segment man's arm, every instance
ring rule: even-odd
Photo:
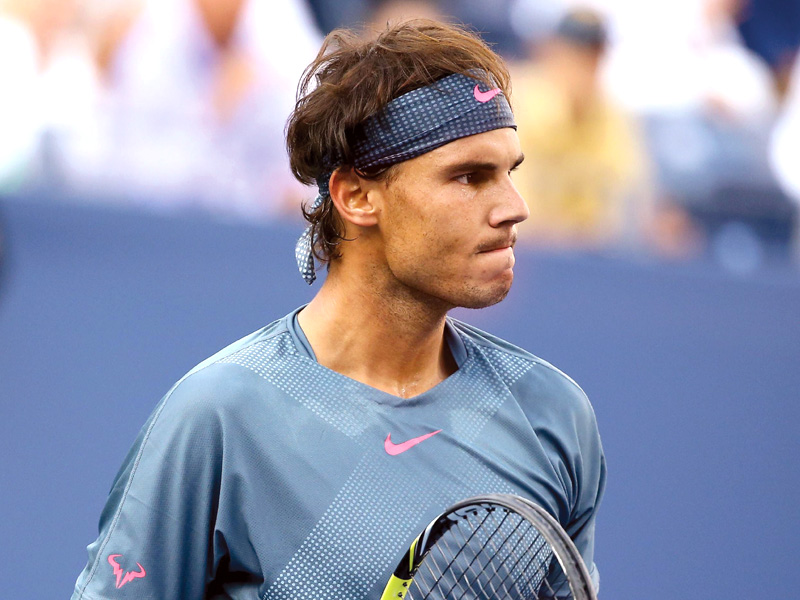
[[[222,437],[221,424],[212,402],[177,386],[160,403],[143,428],[116,477],[101,517],[98,539],[88,546],[89,561],[76,582],[72,600],[98,600],[102,598],[201,598],[214,567],[213,529],[221,478]]]

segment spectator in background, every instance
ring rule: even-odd
[[[773,131],[771,147],[771,162],[781,184],[787,193],[800,203],[800,51],[794,61],[793,72],[789,79],[788,89],[782,108],[781,114]]]
[[[108,17],[95,23],[96,61],[103,89],[97,100],[99,116],[94,129],[63,149],[68,181],[83,191],[102,195],[123,194],[161,206],[199,205],[223,213],[238,213],[258,217],[271,217],[297,205],[303,190],[291,179],[283,142],[283,127],[293,104],[295,85],[304,66],[315,56],[319,36],[311,25],[302,1],[273,3],[266,0],[150,0],[134,11],[130,0],[118,4],[125,18]]]
[[[21,174],[34,154],[37,141],[38,126],[34,112],[30,108],[34,101],[39,68],[39,54],[35,38],[27,25],[17,12],[15,4],[5,0],[0,6],[0,85],[2,89],[0,96],[0,129],[3,133],[0,137],[0,189],[7,189]]]
[[[749,0],[674,0],[669,3],[643,3],[636,0],[594,0],[613,9],[614,40],[604,72],[604,82],[614,97],[642,118],[655,168],[661,196],[684,211],[704,234],[704,246],[726,269],[747,273],[772,256],[785,254],[787,219],[794,208],[780,190],[768,161],[769,138],[779,101],[773,73],[763,59],[745,47],[735,25],[744,18],[753,2]]]
[[[770,72],[763,60],[743,46],[735,26],[747,4],[747,0],[674,0],[669,3],[643,3],[636,0],[595,0],[610,8],[613,39],[602,75],[604,86],[613,98],[642,119],[651,155],[656,168],[660,194],[693,212],[702,211],[712,197],[725,197],[727,190],[753,190],[753,198],[775,187],[766,159],[767,135],[776,109],[776,99]]]
[[[80,4],[75,0],[0,0],[0,133],[0,190],[14,192],[47,169],[47,136],[50,131],[64,128],[68,123],[85,118],[89,114],[92,77],[88,50],[76,30]]]
[[[793,61],[800,45],[800,3],[795,0],[744,0],[746,5],[737,24],[744,43],[767,63],[772,71],[778,96],[782,98],[787,91],[790,83]]]
[[[444,20],[439,8],[439,2],[435,0],[371,0],[368,4],[369,9],[367,17],[368,24],[366,31],[371,37],[376,38],[380,32],[386,29],[388,24],[394,25],[407,20],[425,18],[435,20]]]
[[[650,217],[651,207],[645,152],[635,125],[622,111],[604,97],[600,89],[598,75],[606,44],[606,30],[599,16],[589,10],[575,10],[566,14],[551,37],[535,48],[532,61],[521,68],[515,79],[514,102],[518,119],[520,140],[527,159],[516,178],[520,191],[530,206],[531,218],[519,228],[526,241],[560,247],[601,248],[639,238]]]
[[[783,190],[795,203],[796,207],[800,208],[800,51],[795,58],[792,73],[789,79],[788,88],[782,107],[781,113],[772,133],[770,149],[770,161],[774,172]],[[800,211],[795,211],[793,250],[793,255],[796,262],[800,265],[800,219],[797,215]]]
[[[762,122],[774,112],[775,102],[768,66],[761,59],[744,47],[735,26],[749,0],[673,0],[669,3],[644,3],[637,0],[592,0],[608,16],[614,33],[603,75],[605,83],[612,94],[628,108],[640,114],[705,110],[743,123]]]

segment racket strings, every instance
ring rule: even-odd
[[[537,598],[536,592],[540,587],[546,573],[552,554],[549,546],[539,532],[524,519],[514,514],[517,524],[514,530],[506,539],[511,540],[518,531],[522,530],[521,534],[516,536],[516,541],[513,545],[508,542],[502,551],[508,553],[499,566],[504,567],[508,560],[513,558],[514,562],[504,568],[505,576],[499,581],[505,590],[507,580],[513,587],[517,594],[508,594],[503,597],[522,598]]]
[[[526,521],[516,518],[517,522],[512,531],[505,535],[503,542],[506,545],[498,547],[494,539],[496,533],[501,532],[502,528],[510,513],[503,511],[505,514],[502,521],[498,524],[489,541],[493,551],[494,556],[501,556],[505,555],[497,565],[492,564],[493,570],[487,586],[491,588],[492,597],[513,597],[510,590],[506,587],[506,583],[509,579],[515,568],[521,559],[517,552],[517,548],[524,541],[524,535],[515,535]],[[517,589],[517,597],[522,597],[518,583],[512,578],[510,584]],[[505,575],[496,585],[492,585],[494,578],[505,571]],[[516,541],[512,546],[507,542],[516,536]],[[515,562],[509,566],[508,560],[514,558]],[[497,588],[502,588],[504,594],[500,595]]]
[[[498,568],[505,568],[505,575],[499,584],[506,590],[506,581],[510,580],[510,584],[516,589],[518,598],[526,597],[525,590],[538,589],[543,578],[541,568],[531,569],[531,565],[537,564],[542,565],[548,563],[551,557],[549,547],[544,539],[523,519],[519,518],[514,531],[515,534],[522,526],[523,534],[516,536],[516,542],[508,549],[508,553]],[[514,561],[510,567],[505,566],[508,560],[513,557]],[[527,560],[522,568],[518,567],[527,555]],[[515,574],[522,574],[524,581],[520,580]]]
[[[491,552],[481,552],[481,571],[476,583],[480,589],[475,591],[471,597],[486,598],[500,597],[505,598],[524,598],[531,596],[524,591],[531,588],[529,578],[524,572],[520,572],[519,567],[522,557],[518,547],[523,544],[530,544],[530,540],[526,540],[523,532],[519,534],[522,521],[517,521],[515,526],[507,522],[507,513],[503,510],[503,519],[493,524],[493,529],[490,536],[483,540],[483,547],[487,549],[491,548]]]
[[[428,552],[411,586],[408,598],[415,600],[539,600],[539,590],[545,581],[552,558],[552,549],[532,524],[512,512],[493,507],[473,509],[458,515],[458,519]]]
[[[453,571],[450,567],[466,553],[470,547],[474,537],[491,515],[491,511],[485,511],[484,517],[477,526],[471,526],[471,531],[468,537],[462,532],[461,521],[457,521],[452,524],[447,533],[429,551],[429,557],[422,563],[428,567],[428,572],[436,578],[432,582],[422,578],[415,578],[414,582],[420,590],[425,590],[422,595],[413,595],[414,599],[436,598],[430,594],[435,590],[441,591],[444,586],[442,582],[446,577],[455,581],[443,598],[447,597],[463,578],[453,577]],[[440,566],[438,575],[433,572],[434,566]],[[456,553],[452,551],[451,544],[455,544],[458,549]],[[470,522],[469,517],[465,521]]]
[[[474,567],[476,561],[481,557],[481,553],[476,552],[469,564],[468,568],[473,579],[480,588],[482,593],[486,595],[481,579],[485,569],[484,565],[478,564],[481,570],[477,571]],[[501,530],[503,524],[507,518],[509,513],[504,511],[505,513],[502,521],[494,529],[485,541],[482,541],[482,547],[492,546],[492,548],[496,553],[497,547],[495,541],[495,537]],[[469,526],[472,531],[472,537],[481,537],[479,533],[485,531],[485,528],[475,526],[469,519],[464,520]],[[481,526],[488,520],[496,515],[496,511],[487,511],[487,517],[482,521]],[[463,600],[465,594],[470,589],[469,587],[455,600]],[[491,583],[491,579],[485,583],[488,588]],[[492,595],[487,597],[493,597],[495,591],[491,589]]]

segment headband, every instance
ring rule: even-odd
[[[353,141],[353,165],[357,171],[378,170],[417,157],[457,139],[505,127],[516,128],[512,111],[506,98],[498,87],[482,91],[482,78],[453,74],[426,86],[404,94],[391,101],[380,114],[370,116],[356,132]],[[313,251],[312,227],[308,226],[298,241],[295,250],[298,267],[305,281],[310,285],[316,278]],[[311,207],[312,211],[318,208],[329,195],[329,179],[334,170],[341,165],[341,159],[330,159],[325,171],[317,180],[319,192]]]

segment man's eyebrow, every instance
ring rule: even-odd
[[[482,161],[468,161],[455,163],[446,167],[448,172],[471,171],[484,171],[505,170],[501,166],[494,162]],[[516,169],[524,160],[524,154],[521,153],[510,170]]]

